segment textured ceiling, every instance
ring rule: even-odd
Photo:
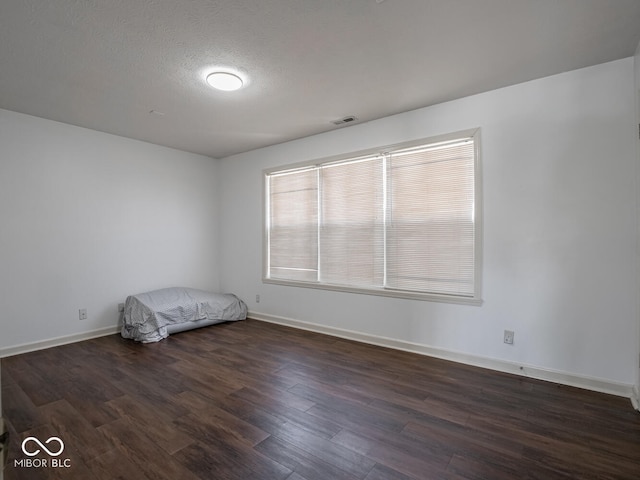
[[[633,55],[640,38],[640,0],[161,0],[0,0],[0,107],[217,158],[337,128],[331,121],[353,114],[362,122],[496,88]],[[204,83],[204,75],[216,66],[231,66],[244,72],[251,78],[245,89],[230,93],[217,92]]]

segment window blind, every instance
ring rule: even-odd
[[[383,261],[384,249],[383,171],[383,157],[374,157],[326,165],[320,168],[320,203],[321,207],[320,236],[320,272],[319,281],[338,285],[379,286],[383,285],[384,269]]]
[[[266,264],[265,279],[330,288],[335,287],[392,295],[433,295],[475,299],[478,291],[477,276],[476,153],[475,137],[471,135],[462,138],[389,149],[380,153],[310,165],[297,169],[267,172]]]
[[[318,222],[318,185],[316,168],[269,175],[269,274],[271,278],[306,281],[316,281],[318,268],[317,262],[318,250],[317,236]]]
[[[474,292],[474,248],[475,240],[474,217],[474,146],[471,140],[432,148],[413,149],[392,153],[389,160],[388,194],[390,211],[387,226],[387,287],[405,290],[465,296],[472,296]]]

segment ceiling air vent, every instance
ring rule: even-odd
[[[353,116],[346,116],[341,119],[333,121],[332,123],[336,125],[341,125],[351,123],[357,121],[357,117]]]

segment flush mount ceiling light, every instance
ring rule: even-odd
[[[234,73],[222,71],[210,73],[206,78],[207,83],[213,88],[224,91],[232,91],[237,90],[243,87],[244,83],[241,77]]]

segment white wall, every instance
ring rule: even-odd
[[[117,325],[119,316],[117,306],[127,295],[155,288],[178,285],[217,289],[219,285],[217,246],[218,232],[216,190],[217,163],[209,158],[12,112],[0,109],[0,349],[64,336],[75,335]],[[78,319],[79,308],[88,308],[88,320]]]
[[[629,58],[510,87],[223,159],[219,171],[221,203],[229,207],[221,209],[221,286],[246,298],[253,312],[355,331],[479,357],[485,357],[631,386],[637,378],[638,326],[635,242],[636,230],[635,124],[633,58]],[[387,298],[267,284],[261,282],[262,248],[262,169],[455,131],[481,126],[484,197],[484,243],[483,306],[477,307]],[[515,330],[515,346],[502,343],[503,329]],[[260,304],[254,302],[256,293],[262,295]]]

